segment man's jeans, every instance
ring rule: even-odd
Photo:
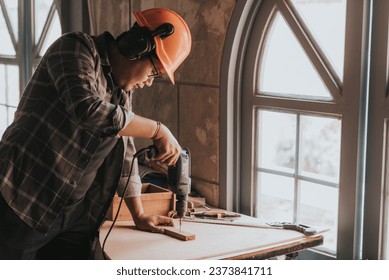
[[[22,221],[7,204],[0,194],[0,259],[6,260],[25,259],[89,259],[89,254],[90,244],[87,219],[82,203],[68,209],[64,208],[64,214],[60,214],[46,235],[37,232]]]

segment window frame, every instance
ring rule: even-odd
[[[19,45],[15,37],[15,35],[19,36],[18,34],[14,34],[12,27],[10,20],[5,13],[1,12],[1,16],[4,16],[6,25],[8,29],[12,29],[13,33],[10,33],[10,38],[13,45],[15,49],[15,57],[11,57],[6,55],[0,55],[0,63],[6,65],[8,65],[19,66],[19,82],[20,80],[20,69],[18,50],[19,52]],[[7,101],[7,96],[4,104],[0,104],[3,105],[7,110],[7,119],[6,123],[9,124],[10,120],[8,119],[9,115],[9,110],[12,109],[16,109],[16,106],[15,106],[11,104]],[[2,9],[6,10],[6,6],[2,0],[0,3]],[[18,26],[18,30],[20,30],[20,27]],[[20,25],[19,21],[18,25]]]
[[[388,246],[389,238],[389,203],[388,199],[389,189],[389,155],[388,151],[389,143],[388,130],[389,126],[389,101],[388,97],[389,57],[389,1],[373,1],[372,6],[372,14],[371,63],[371,76],[369,88],[370,93],[369,100],[369,122],[367,142],[366,173],[366,185],[364,215],[363,248],[363,258],[368,259],[389,259],[389,250]]]

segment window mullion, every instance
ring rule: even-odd
[[[8,31],[10,35],[13,46],[14,46],[15,52],[15,54],[18,47],[17,41],[15,37],[14,31],[12,27],[11,22],[8,15],[8,12],[3,1],[4,0],[0,0],[0,4],[1,8],[3,11],[3,13],[6,25],[7,25]]]
[[[300,118],[301,115],[298,112],[296,115],[296,137],[295,158],[295,163],[294,190],[294,207],[293,212],[294,210],[293,217],[295,223],[299,220],[298,216],[299,218],[300,192],[299,181],[300,167],[300,140],[301,130],[300,123],[301,125]]]
[[[34,4],[34,1],[26,0],[19,0],[19,41],[18,54],[20,70],[20,93],[24,89],[32,75],[33,59],[33,55],[31,51],[33,44],[33,34],[34,30],[33,17],[33,12],[32,8]]]
[[[35,57],[39,57],[39,54],[42,48],[43,44],[44,43],[48,33],[56,10],[56,6],[54,2],[53,3],[51,6],[47,19],[45,23],[40,37],[37,44],[34,48],[34,55]]]
[[[363,69],[361,81],[360,106],[358,128],[358,153],[357,172],[357,176],[355,217],[355,237],[353,259],[362,259],[363,253],[363,234],[365,201],[366,161],[368,118],[368,110],[370,67],[371,46],[372,4],[372,0],[365,0],[363,10],[364,16],[362,40],[363,44],[362,49],[362,64],[361,69]]]

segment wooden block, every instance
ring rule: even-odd
[[[164,234],[177,239],[185,241],[195,240],[196,237],[195,234],[190,233],[182,231],[174,227],[163,227],[164,229]]]
[[[170,191],[160,187],[152,184],[147,183],[142,185],[142,191],[141,198],[143,207],[145,214],[160,215],[167,216],[170,211],[175,209],[175,195]],[[118,206],[121,198],[115,195],[106,216],[107,220],[113,220],[118,210]],[[131,220],[132,218],[131,214],[127,207],[125,202],[123,200],[119,213],[117,220]]]

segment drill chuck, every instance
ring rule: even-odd
[[[177,200],[176,205],[176,207],[177,217],[180,218],[184,217],[187,212],[187,204],[188,206],[187,200]]]

